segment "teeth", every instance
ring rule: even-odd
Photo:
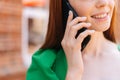
[[[100,18],[98,19],[103,18],[107,16],[107,13],[104,14],[93,16],[93,18]]]

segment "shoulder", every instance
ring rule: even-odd
[[[118,50],[118,46],[120,46],[120,45],[114,42],[108,41],[107,44],[109,45],[106,45],[110,48],[112,49],[110,50]]]
[[[42,69],[51,68],[54,64],[56,62],[60,61],[60,63],[62,59],[65,60],[65,55],[63,49],[56,50],[54,49],[41,49],[37,50],[33,55],[32,58],[32,62],[30,67],[35,66],[37,66]]]
[[[34,65],[38,64],[37,65],[42,68],[49,67],[50,67],[50,64],[51,66],[54,62],[56,58],[57,51],[53,49],[40,49],[38,50],[33,54],[32,59],[32,64],[36,64]]]
[[[27,71],[26,78],[26,80],[59,80],[56,74],[52,69],[54,63],[56,59],[56,57],[57,51],[53,49],[41,49],[37,50],[33,55],[32,58],[32,62],[30,66]]]
[[[111,42],[109,45],[111,46],[109,48],[110,52],[117,54],[119,54],[120,57],[120,45],[116,43]]]
[[[120,45],[119,45],[116,43],[109,41],[105,43],[106,45],[106,47],[104,48],[107,53],[112,53],[119,54],[120,56],[120,53],[119,49]]]

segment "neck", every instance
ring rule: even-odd
[[[82,53],[85,54],[83,53],[87,54],[91,54],[95,56],[98,56],[100,52],[102,47],[101,47],[104,43],[106,40],[103,33],[101,32],[95,32],[95,33],[91,35],[91,38],[89,42],[85,48]]]

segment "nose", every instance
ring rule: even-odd
[[[97,8],[106,7],[104,6],[108,5],[108,0],[97,0],[96,5]]]

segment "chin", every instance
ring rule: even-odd
[[[101,32],[103,32],[109,29],[110,27],[111,22],[111,18],[110,14],[106,13],[106,14],[99,16],[93,16],[89,17],[88,22],[90,22],[92,25],[90,28],[93,30]]]
[[[92,30],[99,31],[97,32],[102,32],[107,31],[110,27],[110,23],[106,23],[102,24],[94,24],[89,28]]]

